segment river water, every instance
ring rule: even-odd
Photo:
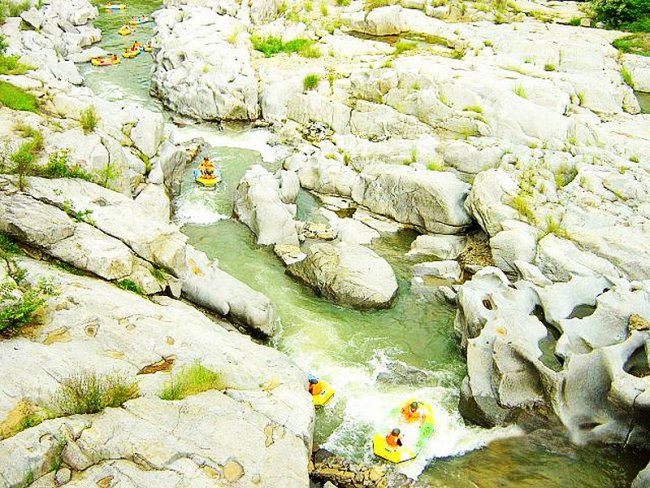
[[[269,297],[277,309],[282,328],[273,344],[306,370],[326,378],[337,391],[332,401],[317,413],[315,440],[322,446],[354,460],[374,461],[369,440],[375,427],[395,404],[414,396],[432,404],[436,428],[431,441],[415,461],[398,466],[401,471],[434,487],[535,487],[627,487],[644,462],[638,456],[615,449],[572,446],[562,434],[545,431],[525,436],[516,428],[485,429],[465,424],[457,410],[458,388],[465,373],[464,360],[452,332],[454,309],[425,300],[409,289],[413,262],[403,258],[416,234],[410,231],[384,235],[371,246],[393,266],[399,282],[398,300],[390,310],[361,312],[333,305],[286,275],[283,266],[270,249],[255,245],[254,235],[242,224],[232,220],[232,192],[248,167],[259,163],[271,170],[277,169],[273,148],[266,144],[269,134],[262,129],[232,128],[220,131],[208,123],[182,129],[178,140],[202,137],[213,147],[206,153],[223,167],[225,183],[217,192],[198,189],[192,181],[192,168],[187,169],[178,197],[174,200],[175,220],[194,246],[217,259],[223,269]],[[110,100],[131,99],[151,109],[161,110],[159,103],[147,95],[152,62],[150,55],[145,53],[132,60],[123,60],[120,66],[101,68],[86,65],[81,69],[87,84],[97,94]],[[152,34],[152,23],[139,27],[136,36],[119,37],[115,31],[132,16],[151,13],[160,3],[149,0],[130,1],[126,13],[101,13],[95,24],[103,30],[102,48],[118,53],[136,39],[146,42]],[[299,219],[319,219],[319,200],[303,191],[298,198]]]

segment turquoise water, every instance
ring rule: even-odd
[[[393,266],[399,283],[399,295],[393,307],[387,310],[361,312],[337,306],[319,297],[311,290],[288,277],[282,264],[270,249],[256,245],[254,237],[246,227],[232,219],[232,192],[249,166],[263,163],[258,151],[225,147],[236,144],[247,146],[246,134],[254,131],[215,134],[219,145],[207,153],[223,167],[225,183],[218,191],[201,190],[194,186],[189,167],[175,205],[176,219],[192,244],[218,260],[222,268],[273,300],[281,322],[281,331],[273,344],[306,370],[322,375],[336,390],[336,395],[327,407],[317,412],[316,441],[333,451],[357,460],[373,461],[369,440],[374,429],[394,405],[414,395],[432,404],[436,421],[436,432],[430,443],[416,461],[399,469],[433,487],[531,487],[626,487],[644,462],[641,456],[615,449],[574,447],[558,433],[524,436],[515,429],[485,429],[466,425],[457,411],[458,388],[465,371],[465,363],[452,332],[454,310],[419,297],[410,291],[411,263],[403,257],[415,235],[412,231],[385,235],[371,246]],[[120,66],[108,68],[85,67],[83,71],[87,84],[97,93],[108,98],[136,100],[149,107],[159,108],[159,104],[147,95],[152,58],[144,53],[134,60],[124,60]],[[131,15],[149,14],[160,2],[130,1],[127,14],[103,14],[96,24],[106,33],[101,46],[108,50],[119,51],[136,38],[125,39],[114,33]],[[318,218],[318,199],[303,191],[299,197],[299,215],[303,218]],[[138,31],[138,39],[145,43],[153,28],[151,23]],[[212,126],[201,127],[206,134],[213,134]],[[278,166],[265,164],[273,171]]]

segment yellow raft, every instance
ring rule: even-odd
[[[220,183],[221,182],[221,178],[215,177],[211,178],[207,178],[202,176],[196,178],[195,181],[200,184],[206,186],[214,186]]]
[[[127,7],[126,6],[125,4],[115,4],[109,3],[104,5],[105,9],[110,10],[123,10]]]
[[[140,49],[132,50],[128,49],[128,50],[123,51],[122,56],[125,58],[133,58],[137,56],[141,53],[141,50]]]
[[[410,399],[398,407],[392,410],[383,425],[383,431],[374,434],[373,441],[373,451],[375,455],[394,463],[400,463],[414,459],[418,455],[433,432],[434,421],[431,406],[418,400],[419,405],[418,410],[425,414],[424,420],[420,423],[410,423],[403,419],[401,415],[402,408],[417,400],[415,399]],[[386,435],[395,427],[400,428],[401,434],[402,446],[392,447],[387,444],[386,439]]]
[[[112,57],[108,56],[102,56],[91,59],[91,64],[95,66],[109,66],[117,64],[121,63],[120,62],[119,58],[117,58],[113,59]]]
[[[124,35],[130,35],[132,32],[128,25],[124,25],[116,32],[120,35],[126,36]]]
[[[147,52],[151,52],[152,50],[151,42],[148,42],[144,47],[144,51]]]
[[[323,388],[320,394],[316,395],[312,395],[312,398],[314,406],[322,406],[329,401],[330,398],[334,395],[334,391],[330,385],[325,381],[319,377],[319,381]]]

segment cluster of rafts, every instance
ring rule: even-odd
[[[122,57],[126,59],[131,59],[136,57],[142,53],[151,51],[151,39],[145,45],[136,40],[122,52]],[[151,18],[147,16],[133,17],[116,32],[123,36],[128,36],[136,32],[137,26],[150,22]],[[120,63],[120,58],[115,54],[110,54],[93,58],[90,62],[95,66],[112,66]],[[123,11],[127,8],[125,4],[117,4],[109,3],[104,6],[107,12],[119,11]]]
[[[373,436],[372,442],[374,455],[394,463],[402,463],[413,459],[417,456],[433,433],[434,421],[431,406],[423,402],[413,398],[397,406],[390,411]],[[334,390],[326,381],[313,375],[309,375],[309,390],[312,395],[313,404],[317,407],[323,406],[334,396]]]

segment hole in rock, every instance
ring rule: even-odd
[[[632,353],[625,363],[623,369],[627,373],[640,378],[650,375],[650,366],[648,358],[648,354],[645,345],[641,345]]]

